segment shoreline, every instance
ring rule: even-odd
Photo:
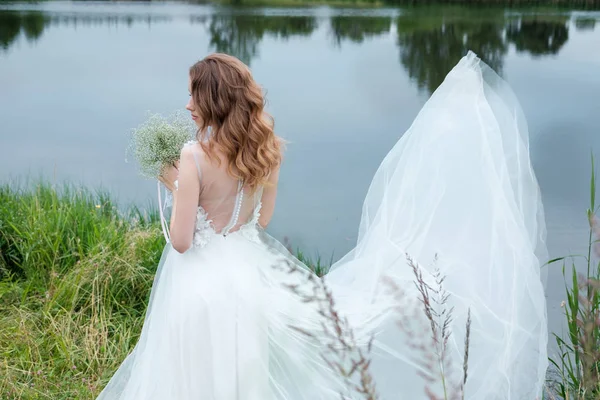
[[[236,0],[215,0],[208,3],[213,5],[235,7],[298,7],[302,8],[321,7],[366,9],[373,8],[391,8],[418,9],[448,7],[479,9],[510,9],[519,10],[550,11],[554,10],[587,11],[600,10],[600,0],[561,0],[539,1],[517,0],[492,0],[470,1],[463,0],[431,1],[420,2],[416,0],[394,0],[388,1],[376,0],[370,1],[358,0]]]
[[[55,186],[43,181],[33,185],[17,187],[0,183],[0,257],[0,351],[5,357],[0,363],[0,392],[27,398],[41,391],[59,399],[95,397],[136,342],[141,329],[154,276],[165,246],[156,210],[131,207],[119,209],[108,194],[73,185]],[[312,261],[298,249],[293,253],[321,277],[329,266],[318,257]]]

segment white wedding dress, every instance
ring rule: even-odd
[[[356,248],[333,266],[325,278],[340,315],[345,316],[361,349],[373,335],[370,368],[380,400],[444,398],[430,323],[425,316],[407,254],[414,260],[425,281],[435,288],[435,267],[446,277],[442,285],[449,296],[445,306],[453,307],[444,365],[448,400],[453,397],[451,388],[462,383],[467,313],[472,313],[465,400],[540,399],[547,366],[547,331],[545,298],[539,267],[546,260],[544,219],[538,186],[530,163],[527,126],[518,103],[507,84],[472,53],[468,53],[450,73],[382,163],[373,180],[365,200]],[[331,325],[319,311],[320,305],[296,293],[313,294],[313,281],[307,279],[307,269],[257,226],[261,208],[260,192],[252,196],[241,189],[231,199],[227,227],[217,230],[211,221],[215,216],[199,207],[194,247],[181,255],[167,245],[157,271],[140,340],[98,398],[104,400],[306,400],[363,399],[324,358],[335,360],[325,328]],[[395,282],[401,293],[390,290],[389,280]],[[301,270],[290,273],[290,264]],[[426,387],[438,397],[426,395]]]

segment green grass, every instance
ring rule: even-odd
[[[568,331],[565,337],[554,334],[558,350],[558,355],[550,357],[550,362],[553,368],[550,372],[549,385],[551,391],[550,398],[560,398],[574,400],[596,400],[600,398],[600,261],[600,221],[596,217],[599,207],[596,203],[596,177],[594,160],[592,157],[592,170],[590,182],[590,205],[587,211],[587,218],[590,224],[587,251],[585,255],[573,255],[550,260],[547,264],[562,263],[562,270],[565,281],[566,300],[564,304],[565,315]],[[578,274],[576,268],[578,260],[582,260],[585,268],[585,274]]]
[[[155,271],[163,251],[164,241],[156,212],[145,213],[134,206],[124,211],[118,209],[108,194],[69,186],[56,188],[44,182],[30,187],[0,186],[0,392],[3,399],[94,399],[138,340]],[[590,206],[587,213],[591,222],[587,254],[580,256],[585,261],[586,275],[576,275],[574,256],[550,260],[548,264],[563,263],[566,295],[565,310],[568,332],[565,336],[555,336],[560,353],[552,358],[546,399],[596,400],[600,395],[600,273],[599,223],[595,217],[597,211],[595,174],[592,173],[590,184]],[[318,256],[311,258],[298,249],[292,252],[320,276],[327,272],[331,263]]]
[[[134,207],[120,212],[108,194],[69,186],[55,188],[44,182],[31,187],[0,186],[0,391],[2,399],[94,399],[138,340],[154,275],[164,247],[164,241],[157,212],[145,213]],[[318,257],[314,262],[299,251],[296,256],[321,275],[329,268]]]
[[[63,186],[59,191],[46,184],[39,184],[32,191],[6,186],[0,187],[0,390],[3,399],[92,399],[135,343],[140,331],[149,292],[164,243],[157,218],[153,215],[144,216],[140,210],[132,207],[126,214],[120,213],[106,194]]]
[[[330,267],[333,263],[333,259],[330,259],[328,263],[324,262],[320,255],[317,254],[315,258],[308,255],[300,249],[296,249],[295,251],[289,251],[296,256],[296,258],[311,269],[316,275],[320,277],[324,276],[328,272]]]

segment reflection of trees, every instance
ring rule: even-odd
[[[535,18],[525,18],[517,23],[510,24],[507,29],[507,39],[515,44],[517,51],[525,51],[535,56],[547,54],[556,54],[560,49],[568,40],[568,24],[567,26],[568,17],[564,17],[556,20],[547,20],[539,19]]]
[[[171,20],[170,16],[150,15],[139,14],[141,15],[92,15],[94,14],[68,15],[52,16],[52,23],[76,27],[80,25],[88,27],[91,26],[100,26],[104,25],[113,26],[126,25],[130,27],[135,23],[143,23],[150,26],[154,23],[167,22]]]
[[[501,73],[505,54],[513,43],[517,52],[525,52],[535,56],[557,53],[567,41],[569,36],[569,16],[507,16],[503,10],[495,9],[474,11],[468,8],[429,7],[409,9],[397,19],[397,41],[400,53],[400,61],[420,88],[432,91],[439,86],[449,71],[468,50],[473,50],[490,66]],[[206,24],[210,38],[210,46],[213,50],[234,55],[249,64],[258,55],[260,42],[267,35],[284,40],[293,36],[310,36],[317,27],[317,19],[312,16],[273,16],[253,14],[243,14],[238,12],[207,15],[189,15],[189,21],[193,24]],[[37,11],[0,11],[0,49],[8,49],[21,34],[30,41],[40,39],[49,23],[70,26],[109,25],[114,26],[122,24],[129,26],[135,23],[151,24],[170,20],[170,17],[139,14],[80,14],[65,13],[52,15]],[[378,16],[343,16],[337,15],[330,18],[330,31],[335,45],[339,46],[343,40],[360,43],[369,38],[391,32],[392,17]],[[597,21],[593,18],[576,18],[575,23],[576,29],[593,29]]]
[[[193,24],[199,24],[203,25],[204,24],[209,20],[209,16],[207,15],[191,15],[190,18],[190,23]]]
[[[335,44],[339,46],[344,38],[356,43],[361,43],[367,38],[383,34],[389,32],[393,20],[389,17],[333,16],[330,22]]]
[[[416,81],[420,88],[433,92],[440,85],[447,74],[468,51],[472,50],[485,62],[498,72],[502,74],[503,58],[512,42],[518,52],[527,52],[535,56],[546,54],[556,54],[568,39],[568,17],[525,17],[514,20],[507,20],[501,11],[495,14],[491,11],[483,15],[440,14],[436,15],[404,15],[398,18],[398,44],[400,48],[400,60],[407,70],[410,77]]]
[[[210,45],[215,51],[230,54],[249,64],[253,58],[258,55],[258,45],[266,33],[267,34],[284,39],[294,36],[308,36],[316,29],[317,23],[314,17],[298,16],[271,16],[249,15],[214,15],[211,19],[209,29],[210,37]]]
[[[41,11],[27,11],[23,12],[8,10],[9,11],[0,10],[0,47],[6,51],[15,41],[21,32],[29,41],[35,41],[42,36],[45,28],[51,24],[57,24],[76,27],[80,25],[87,26],[109,25],[116,26],[123,24],[130,26],[135,22],[142,22],[150,25],[155,22],[168,21],[168,17],[144,15],[89,15],[85,14],[81,15],[57,15],[51,16]]]
[[[575,20],[575,25],[577,30],[583,31],[590,30],[588,31],[593,31],[595,27],[596,22],[595,18],[580,17]]]
[[[304,36],[310,35],[317,27],[316,18],[309,16],[229,15],[220,14],[209,16],[190,16],[190,23],[204,23],[209,21],[210,45],[217,51],[225,52],[236,56],[248,63],[258,54],[258,45],[265,35],[269,35],[282,39],[297,35]],[[22,32],[27,39],[34,41],[42,36],[45,28],[50,24],[76,27],[81,26],[97,26],[102,25],[117,26],[122,24],[130,26],[136,23],[144,23],[150,26],[152,23],[169,21],[170,17],[138,14],[134,15],[96,14],[74,14],[70,13],[51,15],[38,11],[25,12],[0,10],[0,48],[6,50],[12,45]]]
[[[446,22],[442,19],[436,24],[432,24],[429,18],[426,25],[420,26],[412,19],[406,22],[405,17],[398,17],[398,43],[400,47],[400,56],[401,62],[407,69],[410,77],[416,80],[420,88],[427,88],[431,93],[441,84],[447,74],[466,53],[470,50],[474,51],[480,58],[497,71],[502,71],[503,58],[507,50],[507,46],[502,37],[502,25],[492,20],[487,22],[466,20],[450,21]]]
[[[42,33],[45,25],[47,21],[41,12],[29,12],[21,14],[21,13],[13,11],[0,11],[0,46],[5,50],[7,50],[19,35],[22,29],[29,40],[30,39],[37,39]]]
[[[214,48],[216,52],[223,52],[237,57],[248,65],[251,59],[258,54],[258,44],[262,37],[262,33],[253,28],[254,24],[246,16],[231,16],[233,17],[214,16],[211,20],[209,29],[210,35],[210,46]]]
[[[41,36],[43,32],[45,27],[49,20],[42,12],[28,12],[23,15],[21,19],[22,27],[24,33],[27,39],[35,41]]]
[[[18,14],[11,12],[0,12],[0,44],[6,51],[19,34],[20,33],[21,25],[20,20]]]

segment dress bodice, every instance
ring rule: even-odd
[[[196,223],[193,239],[193,247],[201,248],[207,245],[210,241],[212,237],[219,235],[228,236],[226,235],[238,232],[250,240],[254,241],[258,241],[259,226],[258,223],[260,216],[261,203],[259,201],[255,208],[251,218],[234,231],[224,232],[217,232],[212,221],[207,213],[202,206],[198,207]]]
[[[238,232],[252,240],[257,240],[259,227],[258,222],[262,205],[262,199],[263,187],[252,189],[245,186],[242,181],[232,177],[227,169],[227,163],[222,160],[218,162],[213,161],[205,154],[201,145],[196,141],[191,141],[186,144],[190,149],[196,165],[200,182],[200,190],[193,241],[193,247],[204,247],[210,242],[211,238],[218,235],[225,236]]]

